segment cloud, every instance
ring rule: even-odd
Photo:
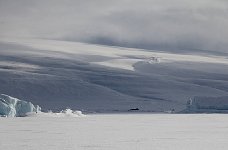
[[[27,37],[34,37],[54,39],[69,40],[111,45],[155,49],[174,50],[201,49],[228,52],[228,30],[226,30],[228,23],[228,3],[224,0],[202,0],[198,1],[184,0],[117,0],[113,1],[101,0],[39,0],[6,0],[0,0],[0,36]]]

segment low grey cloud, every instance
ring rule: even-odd
[[[228,52],[228,30],[226,30],[228,23],[228,2],[224,0],[202,0],[198,1],[184,0],[117,0],[113,1],[101,0],[38,0],[22,0],[18,1],[14,0],[0,0],[0,37],[33,37],[53,39],[77,41],[101,44],[151,49],[172,50],[189,50],[187,49],[219,51]]]

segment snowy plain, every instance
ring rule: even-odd
[[[96,114],[80,117],[40,117],[4,118],[0,118],[0,136],[2,137],[0,141],[0,148],[4,150],[56,150],[137,150],[227,150],[228,146],[228,116],[224,114],[159,114]]]

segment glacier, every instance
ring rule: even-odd
[[[24,100],[29,99],[31,103],[40,105],[43,111],[53,110],[54,113],[69,107],[73,110],[83,110],[83,112],[128,112],[129,109],[138,108],[140,112],[169,112],[172,110],[179,112],[186,109],[186,103],[190,98],[199,97],[215,97],[228,96],[228,55],[222,55],[211,53],[199,54],[189,50],[189,54],[161,52],[158,50],[146,50],[106,46],[75,42],[56,40],[40,39],[0,38],[0,93],[4,93]]]
[[[31,113],[33,112],[38,113],[36,112],[41,112],[41,107],[37,105],[33,105],[31,102],[23,101],[25,100],[20,100],[16,98],[3,94],[0,94],[0,116],[9,117],[21,117],[26,116],[27,113]]]

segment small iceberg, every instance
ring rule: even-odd
[[[51,112],[53,111],[45,112],[40,112],[34,113],[36,112],[31,112],[27,113],[27,115],[25,116],[32,117],[55,117],[59,118],[66,117],[81,117],[86,116],[80,111],[74,111],[70,109],[67,109],[63,110],[59,112]]]
[[[37,106],[39,105],[34,105],[30,102],[24,101],[25,100],[20,100],[16,98],[3,94],[0,94],[0,116],[5,117],[23,117],[27,115],[29,113],[36,113],[41,112],[41,107]]]

